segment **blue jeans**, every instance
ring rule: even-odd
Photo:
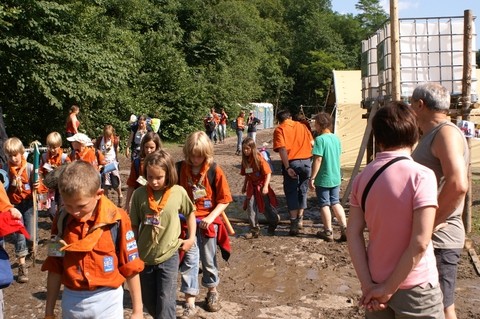
[[[198,257],[194,257],[198,252],[202,263],[202,286],[208,288],[218,287],[219,281],[219,274],[216,257],[217,241],[216,237],[212,238],[204,237],[202,230],[197,227],[196,242],[198,246],[198,250],[194,250],[194,245],[186,254],[180,268],[181,276],[182,279],[181,292],[187,293],[193,295],[197,295],[199,290],[198,281]],[[214,225],[216,235],[218,231],[218,225]],[[188,264],[185,263],[187,260]]]
[[[33,242],[33,231],[34,227],[33,202],[30,198],[30,200],[26,200],[14,206],[21,212],[23,222],[27,231],[31,236],[30,240],[28,240],[30,244]],[[26,257],[28,254],[27,238],[22,234],[17,232],[13,234],[15,245],[15,253],[17,258]],[[38,230],[37,232],[37,240],[38,238]]]
[[[199,250],[196,237],[194,244],[185,254],[182,261],[180,267],[181,281],[181,285],[180,292],[194,296],[198,295],[199,291],[198,277],[199,269],[199,261],[200,259],[199,254]]]
[[[328,206],[332,206],[339,203],[340,202],[339,197],[340,186],[330,187],[332,188],[327,188],[319,186],[316,186],[315,189],[317,197],[320,207]]]
[[[176,296],[178,269],[179,257],[177,251],[173,256],[164,262],[156,265],[145,265],[145,269],[140,274],[141,287],[143,304],[151,316],[156,319],[176,319]]]
[[[236,129],[238,130],[236,130],[237,140],[237,152],[241,152],[241,147],[243,135],[243,130]]]
[[[256,141],[256,136],[257,132],[255,131],[253,132],[247,132],[247,137],[249,137],[253,139],[255,143]]]
[[[219,124],[218,129],[219,140],[222,141],[227,137],[227,133],[226,124]]]
[[[308,184],[309,179],[311,170],[311,159],[300,159],[298,160],[291,160],[289,164],[291,168],[295,171],[297,176],[295,178],[291,178],[286,171],[284,167],[282,167],[282,171],[284,178],[284,191],[286,198],[289,211],[301,209],[305,209],[307,206]]]

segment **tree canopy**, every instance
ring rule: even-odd
[[[181,140],[191,131],[202,128],[202,119],[211,107],[226,109],[227,113],[236,114],[247,102],[271,102],[278,108],[287,108],[295,112],[300,105],[323,106],[331,81],[332,69],[359,69],[361,43],[387,16],[376,0],[360,0],[357,5],[359,15],[343,15],[333,11],[330,0],[100,0],[93,1],[63,0],[4,0],[0,5],[0,101],[9,135],[17,136],[28,142],[38,138],[42,142],[50,131],[63,132],[68,111],[73,103],[80,106],[81,130],[93,137],[99,134],[105,124],[112,124],[123,137],[127,135],[127,121],[131,114],[146,114],[162,119],[161,136],[168,140]]]

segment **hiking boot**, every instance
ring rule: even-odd
[[[323,230],[325,231],[320,231],[316,233],[317,237],[327,242],[333,242],[333,234],[331,230]]]
[[[299,222],[298,223],[298,227],[300,230],[303,229],[303,216],[299,216],[298,218]]]
[[[178,318],[183,319],[188,319],[193,318],[193,317],[196,313],[196,309],[194,305],[192,305],[189,303],[185,303],[183,307],[183,311],[181,316]]]
[[[26,264],[19,264],[18,267],[18,271],[17,282],[22,283],[26,283],[29,281],[28,276],[28,270]]]
[[[219,301],[218,293],[216,292],[209,292],[207,293],[206,302],[206,310],[210,312],[216,312],[220,310],[221,308]]]
[[[341,232],[341,235],[339,239],[338,238],[338,242],[345,242],[347,241],[346,228],[345,226],[341,226],[340,228]]]
[[[250,232],[245,235],[245,238],[248,239],[258,238],[260,233],[260,229],[259,227],[255,227],[251,229]]]
[[[290,227],[289,235],[291,236],[295,236],[299,235],[299,220],[298,218],[296,219],[291,219],[290,222],[291,222]]]

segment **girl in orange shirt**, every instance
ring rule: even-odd
[[[275,194],[270,186],[270,181],[272,172],[269,164],[257,149],[255,142],[253,138],[247,137],[242,143],[242,163],[240,175],[245,176],[244,184],[242,188],[242,193],[246,193],[246,199],[243,208],[248,210],[248,215],[251,231],[244,237],[248,239],[258,238],[260,231],[260,226],[258,220],[258,213],[264,213],[269,224],[268,231],[268,235],[274,235],[277,226],[280,219],[276,208],[278,204]]]

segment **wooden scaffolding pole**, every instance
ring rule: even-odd
[[[391,91],[392,100],[397,101],[401,100],[400,72],[400,57],[399,34],[399,28],[398,5],[398,0],[390,0],[390,16],[391,38],[391,49],[392,59],[391,63],[392,75],[392,93]]]
[[[473,13],[469,10],[464,10],[464,34],[463,57],[463,67],[462,90],[462,120],[466,121],[470,121],[471,94],[472,74],[472,52],[473,26]],[[463,214],[463,220],[466,233],[470,233],[472,224],[471,218],[472,194],[472,181],[471,158],[471,137],[466,137],[470,157],[468,163],[468,190],[465,198],[465,202]]]

